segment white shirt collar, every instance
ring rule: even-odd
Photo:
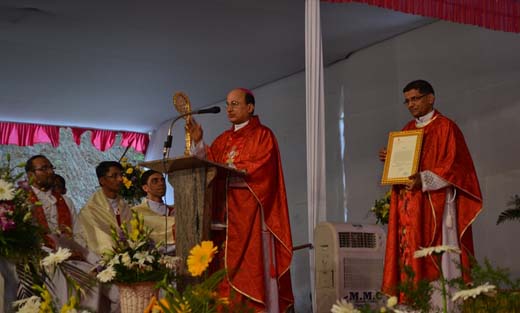
[[[45,207],[55,204],[57,201],[55,197],[54,197],[52,193],[52,189],[46,190],[48,191],[43,191],[31,185],[31,187],[33,191],[37,197],[42,203]]]
[[[416,125],[416,127],[423,127],[427,125],[432,119],[435,112],[435,110],[433,110],[428,113],[422,116],[415,119]]]
[[[168,207],[162,202],[157,202],[147,198],[146,200],[150,209],[156,213],[163,216],[168,214]]]
[[[242,128],[246,126],[249,122],[249,120],[246,121],[240,124],[234,124],[234,131],[237,131]]]
[[[52,189],[49,189],[46,191],[41,190],[37,188],[32,185],[31,186],[31,187],[33,191],[36,195],[42,195],[40,194],[48,195],[52,195]]]

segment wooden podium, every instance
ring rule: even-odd
[[[162,160],[149,161],[141,163],[138,165],[163,173],[167,173],[169,182],[174,187],[175,217],[176,255],[185,261],[192,247],[204,240],[210,240],[210,232],[212,225],[212,210],[214,206],[214,192],[213,183],[217,177],[223,179],[232,176],[243,176],[244,173],[228,166],[210,161],[194,156],[184,156],[175,158],[169,158]]]

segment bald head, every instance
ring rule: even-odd
[[[253,94],[249,90],[242,88],[236,88],[228,93],[226,100],[226,109],[228,118],[231,123],[236,124],[240,124],[248,121],[250,117],[254,114],[255,102]]]

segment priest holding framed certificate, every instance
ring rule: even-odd
[[[414,118],[401,131],[390,133],[387,148],[380,151],[379,157],[385,164],[381,183],[392,185],[387,241],[382,292],[391,295],[397,295],[401,304],[407,301],[397,288],[400,283],[409,279],[403,268],[408,267],[415,273],[414,281],[426,280],[434,284],[438,284],[441,266],[445,278],[450,279],[462,276],[469,283],[470,278],[466,271],[470,266],[470,259],[474,253],[471,225],[482,209],[482,196],[471,156],[459,127],[452,121],[433,108],[435,97],[433,88],[426,80],[415,80],[404,86],[404,104]],[[441,245],[454,246],[461,250],[461,254],[453,253],[443,253],[441,257],[414,258],[414,252],[420,249]],[[439,304],[434,291],[432,299],[433,305]]]

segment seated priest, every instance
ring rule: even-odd
[[[123,181],[122,166],[119,162],[113,161],[102,161],[96,168],[96,174],[101,188],[94,193],[80,211],[75,225],[75,229],[78,235],[78,241],[91,251],[95,253],[99,258],[105,250],[110,250],[112,247],[111,227],[118,229],[124,224],[128,227],[130,227],[131,212],[127,204],[119,194]],[[107,286],[107,289],[102,290],[102,295],[98,312],[117,312],[120,310],[119,305],[119,294],[118,289],[114,286]]]
[[[96,173],[101,188],[93,194],[79,213],[75,227],[79,238],[84,245],[90,250],[101,256],[104,251],[112,248],[111,225],[119,229],[124,222],[128,227],[131,216],[131,212],[127,204],[119,194],[123,180],[122,172],[123,168],[119,162],[113,161],[102,161],[96,168]]]
[[[174,207],[165,204],[163,198],[166,192],[166,184],[165,179],[162,174],[154,170],[146,170],[141,176],[141,186],[146,195],[141,204],[133,207],[132,209],[143,215],[145,225],[154,230],[151,234],[152,239],[157,242],[164,242],[166,245],[166,251],[171,254],[174,250],[175,238],[175,230]]]
[[[34,203],[33,212],[33,216],[46,232],[45,243],[44,250],[53,251],[59,247],[68,248],[72,253],[72,259],[69,264],[85,272],[89,272],[94,265],[95,259],[90,261],[90,253],[85,249],[74,241],[73,226],[76,219],[76,212],[73,202],[65,195],[59,192],[54,189],[56,176],[54,172],[54,167],[48,159],[42,155],[35,155],[27,160],[25,167],[28,183],[29,200]],[[51,278],[54,288],[51,290],[56,298],[60,306],[66,303],[69,297],[68,286],[65,276],[60,271],[56,271]],[[98,297],[96,288],[86,292],[85,296],[80,304],[83,307],[88,307],[92,309],[97,309]]]

